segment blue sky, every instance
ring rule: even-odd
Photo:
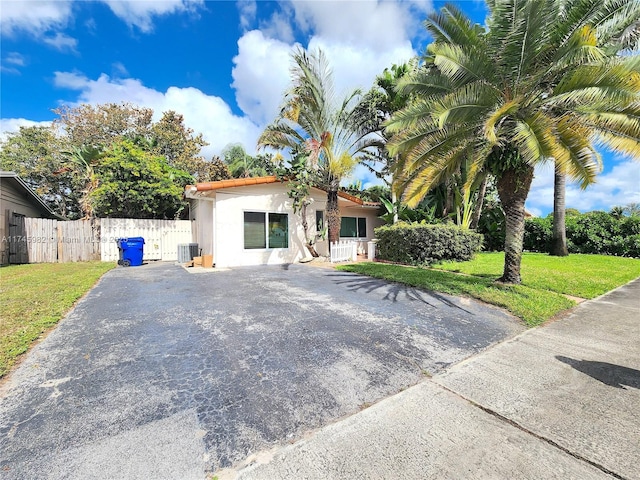
[[[210,145],[202,152],[207,158],[220,153],[228,143],[242,143],[248,152],[254,153],[256,139],[264,126],[274,118],[288,81],[289,56],[294,45],[324,49],[332,65],[337,89],[346,91],[355,87],[369,89],[376,74],[395,63],[400,63],[423,51],[429,40],[421,24],[427,12],[442,4],[415,0],[393,1],[360,0],[350,1],[221,1],[209,2],[184,0],[4,1],[0,4],[1,42],[0,128],[5,132],[17,130],[18,126],[49,122],[56,117],[51,110],[59,106],[86,103],[129,102],[153,108],[157,117],[169,109],[184,114],[186,125],[203,134]],[[597,183],[584,192],[572,184],[567,189],[567,206],[585,211],[640,201],[640,170],[638,162],[605,154],[605,167]],[[553,177],[551,168],[538,169],[527,207],[534,214],[545,214],[552,210]],[[484,2],[472,0],[458,3],[475,20],[482,23],[485,15]],[[367,187],[375,180],[363,168],[354,175]]]

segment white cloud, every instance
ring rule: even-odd
[[[204,148],[202,153],[207,159],[214,155],[219,155],[225,146],[231,143],[241,143],[249,153],[255,153],[256,140],[260,132],[259,128],[247,118],[234,115],[230,108],[221,98],[208,95],[197,89],[171,87],[164,93],[145,86],[137,79],[113,79],[103,73],[96,81],[76,72],[55,72],[54,83],[56,87],[79,91],[77,103],[99,104],[128,102],[153,109],[156,120],[160,118],[163,111],[173,110],[184,116],[185,124],[197,133],[202,133],[204,138],[210,145]]]
[[[25,32],[59,49],[75,49],[77,41],[61,32],[70,22],[73,18],[73,7],[74,1],[58,0],[15,0],[3,2],[0,11],[0,21],[2,25],[2,35],[12,36],[19,32]],[[152,31],[153,27],[153,19],[158,16],[182,12],[193,12],[204,4],[204,0],[100,0],[107,4],[114,14],[131,27],[135,26],[145,33]]]
[[[0,141],[4,141],[6,138],[8,133],[17,132],[21,127],[42,126],[47,126],[51,125],[51,121],[41,121],[43,122],[34,121],[22,118],[5,118],[0,120]]]
[[[295,20],[298,27],[302,30],[318,37],[331,39],[335,42],[340,44],[384,50],[403,42],[419,28],[424,15],[416,12],[409,7],[419,5],[422,12],[430,10],[432,6],[430,1],[414,2],[386,2],[375,0],[366,0],[345,2],[330,0],[328,1],[296,1],[290,2],[295,11]]]
[[[113,76],[121,77],[125,77],[129,75],[129,73],[127,69],[123,63],[119,62],[116,62],[111,64]]]
[[[281,10],[275,12],[269,20],[260,24],[260,30],[247,31],[238,41],[239,50],[234,62],[232,87],[236,90],[236,100],[240,108],[256,123],[265,124],[273,120],[278,113],[284,91],[289,85],[290,55],[294,46],[292,21],[299,28],[310,33],[310,39],[306,47],[311,50],[318,48],[323,49],[332,67],[336,93],[341,94],[358,87],[366,91],[371,87],[376,75],[393,64],[406,61],[415,56],[410,40],[416,15],[409,8],[409,4],[371,1],[345,2],[328,2],[324,1],[296,2],[281,2]],[[430,2],[422,2],[423,8],[430,8]]]
[[[19,31],[25,31],[34,35],[39,36],[45,32],[52,29],[60,29],[66,25],[71,16],[71,2],[67,1],[51,1],[29,0],[22,0],[20,1],[12,1],[2,2],[2,8],[0,8],[0,22],[2,25],[2,34],[11,36],[15,34]]]
[[[257,10],[257,4],[256,0],[241,0],[236,3],[240,16],[240,27],[245,31],[249,30],[254,24],[256,20]]]
[[[283,97],[283,93],[289,84],[290,79],[289,74],[291,46],[281,41],[265,37],[261,31],[256,30],[245,33],[238,41],[239,54],[233,58],[234,67],[232,72],[233,80],[232,86],[236,91],[236,100],[239,106],[255,124],[265,125],[273,120],[278,112]]]
[[[63,51],[67,51],[76,52],[77,40],[63,33],[58,32],[51,36],[46,36],[42,39],[44,43],[58,50]]]
[[[608,210],[617,205],[624,205],[634,202],[640,203],[640,167],[638,163],[630,160],[627,160],[614,164],[611,170],[598,175],[595,183],[583,190],[576,183],[568,182],[566,188],[566,207],[577,209],[582,212],[597,210]],[[553,192],[554,174],[552,165],[538,167],[527,202],[527,210],[538,215],[546,215],[553,210]]]
[[[154,0],[102,0],[108,5],[112,12],[128,25],[138,27],[141,31],[146,33],[153,30],[153,18],[162,15],[188,11],[194,11],[199,6],[204,4],[204,0],[164,0],[160,1]]]
[[[279,40],[286,43],[291,44],[295,41],[293,28],[290,22],[290,12],[277,11],[272,13],[271,17],[268,20],[260,21],[260,31],[267,37]]]
[[[9,52],[6,56],[4,60],[7,63],[17,66],[25,66],[26,64],[26,60],[24,56],[17,52]]]
[[[2,59],[2,63],[0,66],[0,70],[4,73],[18,75],[21,73],[18,67],[22,67],[26,65],[26,58],[18,52],[10,52]]]
[[[335,91],[340,95],[357,88],[367,91],[373,84],[375,77],[385,69],[393,64],[401,63],[410,59],[416,54],[411,45],[410,41],[406,40],[390,46],[383,50],[379,50],[373,47],[346,45],[334,40],[328,40],[321,37],[314,37],[309,44],[309,49],[314,50],[318,48],[322,49],[326,54],[333,72]]]

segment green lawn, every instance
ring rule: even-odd
[[[555,257],[540,253],[524,253],[521,268],[522,284],[537,289],[546,290],[588,299],[597,297],[640,276],[640,260],[629,258],[600,255],[573,254],[566,257]],[[465,262],[445,262],[434,266],[434,268],[486,278],[494,279],[501,276],[504,262],[504,253],[487,252],[477,255],[475,259]]]
[[[338,266],[339,270],[358,273],[444,293],[471,297],[506,309],[523,320],[530,326],[538,325],[562,311],[574,306],[575,302],[561,294],[584,298],[595,297],[640,276],[640,260],[588,255],[572,255],[563,259],[542,254],[524,254],[522,267],[523,285],[504,285],[493,281],[502,274],[503,254],[483,253],[470,262],[448,262],[429,269],[379,263],[363,263]]]
[[[59,321],[74,304],[81,297],[92,287],[103,274],[114,267],[113,263],[91,262],[76,263],[16,265],[0,268],[0,377],[4,376],[15,362],[17,357],[27,351],[31,343]]]

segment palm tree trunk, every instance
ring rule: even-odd
[[[498,280],[505,283],[521,284],[520,270],[523,246],[524,228],[525,202],[533,179],[534,168],[528,165],[517,169],[512,168],[507,170],[498,178],[497,187],[499,196],[505,215],[506,228],[505,245],[505,259],[503,276]]]
[[[340,225],[340,216],[338,204],[338,186],[331,185],[327,193],[327,202],[326,211],[329,243],[337,242],[339,241]]]
[[[477,197],[476,203],[472,217],[470,225],[470,229],[476,229],[478,226],[482,211],[483,204],[488,180],[488,175],[489,174],[485,173],[484,177],[479,187]]]
[[[550,253],[554,256],[566,256],[569,254],[567,246],[565,214],[566,204],[565,200],[566,190],[566,175],[559,167],[556,162],[554,178],[554,204],[553,225],[552,244]]]

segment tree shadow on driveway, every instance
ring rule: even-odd
[[[388,300],[393,302],[397,302],[399,297],[405,297],[410,301],[418,301],[437,309],[437,304],[432,302],[435,300],[449,307],[458,309],[470,314],[474,314],[453,301],[450,297],[431,291],[424,290],[401,283],[384,280],[353,274],[345,273],[347,274],[335,274],[329,275],[335,283],[353,292],[363,292],[368,294],[381,289],[386,292],[383,299]]]

